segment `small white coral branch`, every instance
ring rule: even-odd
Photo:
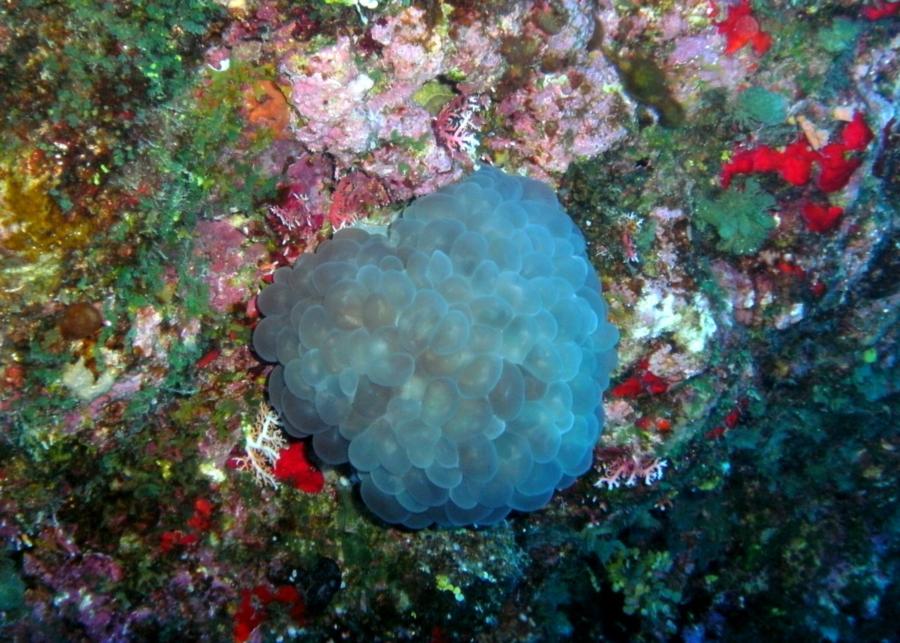
[[[483,108],[480,96],[472,96],[464,97],[460,96],[448,103],[436,119],[436,127],[439,139],[450,149],[464,154],[474,161],[477,156],[477,151],[480,144],[478,127],[474,121]]]
[[[626,454],[617,457],[606,463],[603,468],[605,474],[593,485],[601,488],[605,486],[610,490],[618,487],[623,484],[629,487],[633,487],[642,479],[645,485],[650,485],[663,478],[664,469],[668,466],[667,460],[644,455],[632,454]]]
[[[255,421],[244,427],[244,447],[245,455],[239,457],[234,460],[234,465],[237,470],[244,471],[252,471],[255,479],[260,485],[270,485],[275,488],[279,486],[274,474],[274,467],[282,450],[287,447],[283,434],[280,420],[276,412],[263,402],[260,406]]]

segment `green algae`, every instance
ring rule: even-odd
[[[436,116],[446,104],[454,98],[457,94],[446,84],[437,80],[427,82],[420,87],[413,96],[414,100],[428,111],[432,116]]]
[[[718,248],[723,251],[739,255],[753,254],[762,246],[775,226],[775,221],[771,213],[776,204],[774,197],[761,189],[757,180],[751,179],[744,184],[743,190],[732,187],[713,199],[701,198],[697,201],[696,220],[701,227],[710,226],[715,229],[719,237]]]
[[[784,122],[787,116],[788,101],[783,95],[769,91],[762,87],[754,86],[745,90],[739,94],[736,108],[734,114],[735,118],[740,124],[750,127],[757,125],[777,125]]]
[[[74,127],[99,121],[109,128],[128,127],[116,116],[123,110],[140,110],[147,99],[158,102],[170,97],[189,83],[190,69],[183,63],[196,52],[200,39],[223,14],[221,6],[207,0],[149,2],[145,0],[135,0],[123,8],[110,4],[81,2],[74,0],[51,4],[29,0],[3,8],[4,23],[18,26],[0,57],[0,75],[11,80],[0,89],[0,103],[12,110],[13,118],[39,121],[45,118],[64,121]],[[20,65],[43,69],[43,74],[20,74],[12,72]],[[45,91],[58,86],[61,91]]]
[[[816,37],[819,45],[827,52],[831,54],[840,54],[854,46],[858,37],[863,30],[862,26],[859,22],[843,17],[838,17],[833,20],[831,24],[822,28],[817,32]]]

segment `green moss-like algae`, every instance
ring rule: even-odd
[[[757,181],[750,178],[741,190],[733,186],[714,199],[701,198],[698,202],[696,211],[697,221],[702,225],[708,225],[714,227],[719,237],[718,247],[720,250],[739,255],[751,254],[757,251],[767,239],[770,232],[775,226],[775,221],[770,212],[776,204],[774,197],[761,189]]]

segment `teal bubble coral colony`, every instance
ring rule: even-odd
[[[253,345],[261,359],[277,363],[268,382],[269,398],[291,436],[311,436],[315,452],[326,464],[350,463],[359,476],[361,497],[371,511],[386,522],[410,527],[488,525],[503,519],[510,511],[534,511],[588,470],[602,424],[601,397],[616,359],[617,330],[608,321],[600,283],[587,257],[584,238],[546,184],[486,167],[459,182],[413,202],[383,235],[347,227],[289,268],[279,269],[257,300],[264,317],[254,332]]]

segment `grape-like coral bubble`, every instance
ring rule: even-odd
[[[257,300],[264,317],[254,332],[253,345],[260,358],[277,364],[268,381],[269,398],[291,436],[311,438],[316,455],[328,465],[350,464],[359,477],[361,497],[370,510],[382,520],[407,527],[489,525],[516,511],[533,511],[546,505],[556,490],[567,487],[589,469],[602,425],[601,397],[615,363],[616,328],[609,323],[600,283],[587,257],[585,240],[550,189],[540,182],[485,167],[457,183],[413,202],[383,235],[347,227],[289,268],[279,269]]]

